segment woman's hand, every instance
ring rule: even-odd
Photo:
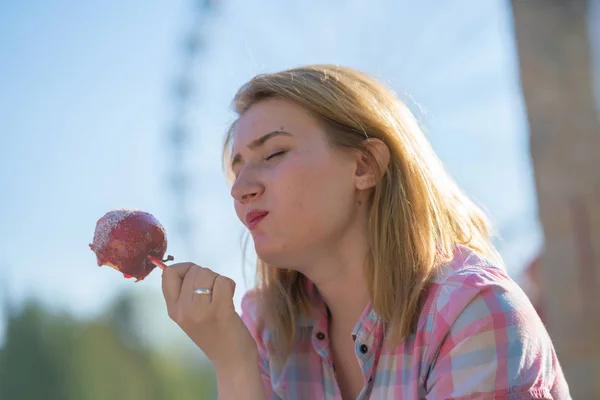
[[[177,323],[192,340],[206,355],[216,370],[225,370],[234,369],[249,363],[258,363],[258,351],[254,340],[240,317],[235,310],[233,302],[233,296],[235,289],[235,282],[229,278],[219,275],[207,268],[203,268],[192,263],[179,263],[168,266],[163,272],[162,279],[162,288],[169,316]],[[212,289],[212,294],[197,294],[193,292],[198,288]]]

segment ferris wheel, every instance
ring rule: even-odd
[[[173,117],[166,135],[167,142],[173,162],[169,163],[169,169],[166,177],[172,196],[174,215],[172,215],[176,233],[184,244],[184,249],[188,254],[192,253],[195,234],[194,229],[194,222],[190,211],[189,196],[193,183],[193,177],[187,165],[186,159],[190,156],[187,150],[193,130],[190,125],[189,119],[191,100],[201,93],[195,78],[195,66],[201,58],[207,44],[206,39],[207,35],[206,28],[208,22],[216,10],[216,1],[210,0],[201,0],[193,4],[191,23],[184,36],[181,48],[181,54],[182,60],[179,75],[175,77],[173,84]]]

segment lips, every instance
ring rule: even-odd
[[[259,210],[255,210],[248,212],[246,215],[246,222],[249,229],[251,229],[255,227],[268,213],[267,211]]]

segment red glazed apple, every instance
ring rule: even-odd
[[[166,234],[164,228],[152,214],[138,210],[130,209],[117,209],[108,212],[101,218],[97,222],[92,244],[89,245],[96,255],[98,266],[107,265],[123,273],[125,278],[136,278],[136,282],[144,279],[156,266],[165,267],[164,261],[174,260],[172,256],[168,256],[166,260],[162,260],[167,248]]]

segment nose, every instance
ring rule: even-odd
[[[236,200],[244,204],[261,195],[264,191],[264,186],[255,178],[250,177],[243,169],[238,177],[235,181],[231,189],[231,196]]]

